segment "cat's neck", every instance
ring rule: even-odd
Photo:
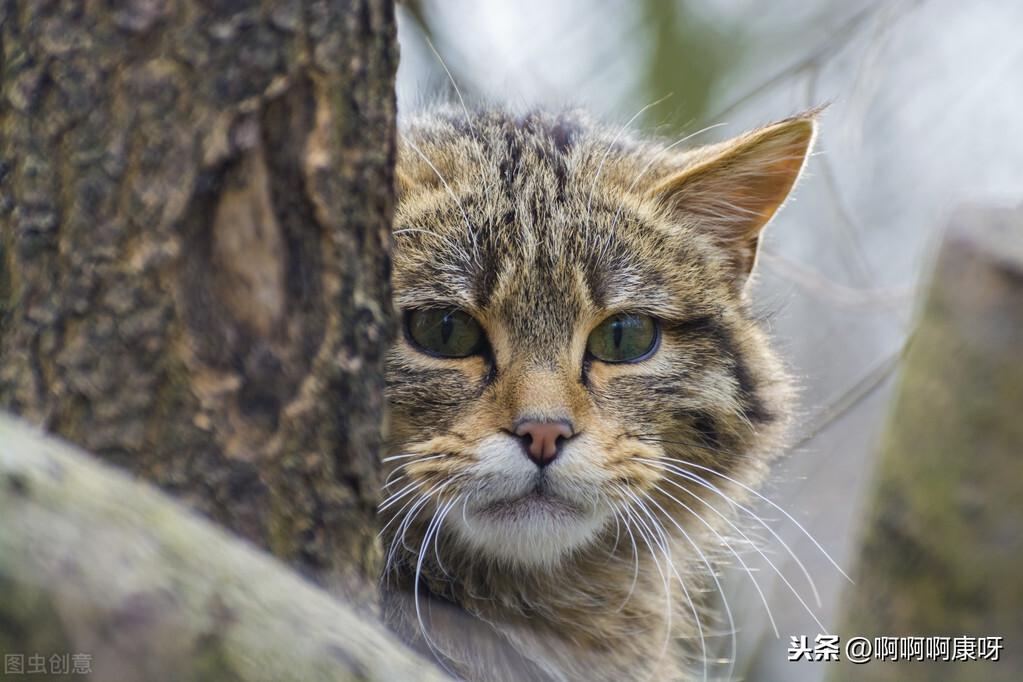
[[[657,547],[651,548],[620,529],[611,529],[608,535],[585,550],[566,556],[556,565],[511,565],[468,553],[442,536],[436,545],[423,550],[422,536],[410,531],[402,553],[387,583],[412,598],[405,600],[406,619],[414,616],[406,630],[419,638],[425,629],[435,652],[466,647],[466,632],[487,629],[527,661],[547,661],[556,669],[572,668],[584,660],[613,676],[619,672],[631,675],[642,669],[657,670],[658,679],[675,679],[678,654],[668,646],[670,641],[694,636],[693,610],[702,610],[700,603],[689,609],[688,597],[682,597],[680,583],[683,562],[666,559]],[[685,580],[691,597],[698,600],[700,578],[695,573]],[[446,609],[463,614],[436,616]],[[415,602],[417,598],[421,601],[416,615]],[[465,624],[471,619],[477,626]]]

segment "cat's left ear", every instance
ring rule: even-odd
[[[729,255],[739,284],[745,282],[754,264],[761,231],[785,200],[804,167],[816,134],[818,110],[754,130],[729,141],[695,150],[690,154],[684,169],[660,181],[648,194],[666,208],[673,219],[710,233]]]

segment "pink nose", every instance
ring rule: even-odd
[[[515,434],[524,439],[524,446],[529,457],[540,467],[550,464],[556,457],[560,449],[560,441],[570,438],[573,434],[571,423],[564,421],[524,421],[515,428]]]

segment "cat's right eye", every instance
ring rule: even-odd
[[[477,321],[466,312],[456,309],[421,309],[411,311],[406,314],[406,327],[408,337],[414,345],[428,354],[446,358],[462,358],[479,353],[483,349],[485,342],[483,330]]]

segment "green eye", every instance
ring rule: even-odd
[[[640,360],[651,354],[656,347],[659,336],[657,324],[650,316],[638,314],[619,313],[604,320],[592,331],[587,341],[586,349],[591,356],[602,361],[612,363],[620,363]]]
[[[430,354],[447,358],[460,358],[469,356],[479,352],[484,342],[484,336],[481,327],[469,314],[457,309],[425,309],[411,311],[406,318],[408,334],[412,341],[421,349]]]

